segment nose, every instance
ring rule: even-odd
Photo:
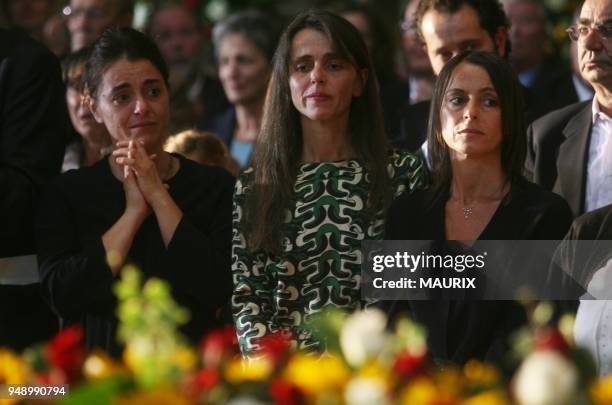
[[[144,99],[144,98],[140,97],[136,100],[134,108],[134,114],[139,115],[146,115],[149,110],[148,102]]]
[[[316,63],[315,64],[310,75],[311,83],[321,83],[325,81],[325,73],[323,68],[320,64]]]
[[[588,50],[596,51],[601,50],[603,45],[601,39],[600,33],[594,29],[590,29],[588,33],[584,36],[582,40],[583,42],[583,46]]]
[[[463,116],[464,120],[474,120],[478,118],[478,108],[477,104],[474,100],[470,100],[466,105]]]

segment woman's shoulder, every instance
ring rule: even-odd
[[[557,212],[562,213],[570,217],[572,216],[571,210],[565,199],[559,195],[527,180],[521,180],[518,186],[517,198],[525,209],[530,209],[542,211],[549,210],[553,210]]]
[[[179,154],[171,154],[175,157],[179,159],[181,165],[180,174],[181,172],[180,180],[197,183],[200,185],[233,185],[235,181],[234,177],[222,167],[209,165],[202,165]]]
[[[406,151],[394,149],[389,153],[387,170],[393,186],[395,196],[403,195],[405,191],[413,191],[422,189],[427,186],[429,180],[429,176],[426,164],[421,157]]]

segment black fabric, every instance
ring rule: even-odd
[[[69,319],[80,317],[85,327],[88,347],[100,347],[117,356],[121,348],[115,343],[116,327],[115,309],[116,301],[111,288],[115,279],[106,263],[101,236],[124,214],[125,198],[122,183],[113,176],[107,158],[93,166],[67,172],[53,182],[43,196],[37,227],[40,273],[46,299],[60,315]],[[151,214],[145,221],[135,236],[127,261],[138,266],[146,277],[157,277],[167,280],[178,303],[190,310],[192,318],[182,331],[195,342],[208,330],[219,325],[215,313],[230,297],[232,286],[230,268],[231,232],[231,201],[234,181],[232,176],[220,168],[203,166],[174,154],[180,160],[181,166],[177,174],[168,181],[170,194],[184,214],[167,249],[164,245],[155,216]]]
[[[584,211],[584,203],[586,188],[586,169],[588,161],[588,148],[592,124],[592,101],[587,101],[574,104],[546,115],[537,120],[527,130],[528,144],[528,150],[526,162],[526,169],[527,177],[544,188],[555,192],[564,197],[570,206],[575,216],[581,215]]]
[[[415,320],[427,328],[430,353],[435,361],[461,363],[474,358],[500,363],[507,348],[508,335],[526,321],[523,307],[512,301],[454,301],[446,299],[442,296],[438,301],[389,301],[381,303],[381,307],[387,312],[392,320],[402,313],[410,313]],[[572,213],[562,198],[526,181],[518,189],[513,190],[512,197],[503,201],[480,236],[478,240],[561,240],[572,222]],[[385,240],[445,240],[445,206],[447,196],[432,200],[431,191],[425,190],[401,197],[392,204],[387,216]]]
[[[34,253],[35,245],[32,220],[40,186],[60,172],[69,125],[59,63],[53,54],[42,45],[19,32],[0,29],[0,257],[10,257]]]

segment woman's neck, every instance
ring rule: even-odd
[[[105,154],[109,153],[112,148],[112,142],[110,137],[106,132],[98,136],[91,136],[83,139],[83,152],[82,166],[90,166],[94,164],[100,160]]]
[[[235,139],[242,142],[254,142],[258,135],[260,129],[263,110],[263,100],[259,100],[260,102],[255,103],[235,105],[236,117],[237,125],[235,131]]]
[[[350,141],[348,130],[348,120],[329,122],[313,121],[302,117],[303,146],[302,153],[302,162],[319,162],[344,160],[356,157],[354,149]]]
[[[453,172],[453,177],[451,182],[450,199],[460,202],[464,205],[470,205],[475,202],[483,202],[495,200],[501,200],[507,192],[507,178],[503,171],[499,157],[492,157],[452,159],[451,163]]]

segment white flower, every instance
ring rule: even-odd
[[[377,356],[385,346],[387,339],[387,334],[385,330],[387,320],[385,315],[382,311],[375,309],[368,309],[368,310],[356,312],[350,316],[342,328],[340,335],[340,342],[343,353],[348,363],[354,367],[358,367],[363,364],[366,360]]]
[[[538,351],[529,355],[521,365],[515,377],[514,386],[515,395],[519,405],[562,405],[571,403],[577,390],[578,376],[575,366],[560,353],[553,351]]]
[[[347,386],[345,392],[346,405],[369,405],[374,404],[383,405],[390,404],[386,395],[386,388],[382,381],[370,378],[354,378]]]

